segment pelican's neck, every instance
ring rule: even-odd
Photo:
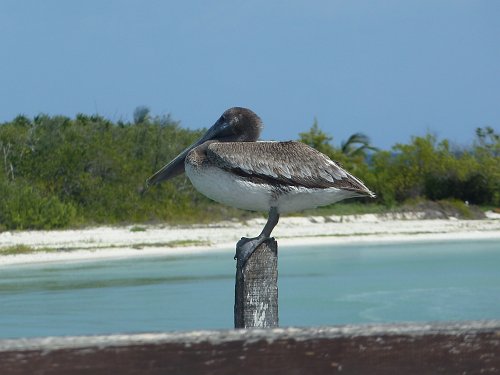
[[[188,153],[186,157],[185,164],[189,164],[194,168],[200,167],[208,160],[207,155],[207,150],[210,144],[216,142],[216,140],[209,140],[198,146],[194,148]]]

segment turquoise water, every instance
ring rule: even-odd
[[[496,241],[439,242],[318,246],[307,248],[282,246],[279,250],[279,313],[281,326],[310,326],[353,323],[487,319],[500,319],[500,244]],[[0,338],[29,337],[53,335],[70,335],[225,328],[233,328],[234,264],[231,253],[218,252],[204,255],[166,257],[57,264],[0,267]]]

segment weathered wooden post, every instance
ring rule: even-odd
[[[244,265],[237,263],[236,270],[234,317],[235,328],[255,328],[278,327],[278,288],[277,284],[278,272],[277,256],[278,250],[277,242],[273,237],[264,242],[257,248]]]

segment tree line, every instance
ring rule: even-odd
[[[338,148],[331,145],[332,138],[321,130],[316,122],[308,132],[300,133],[300,140],[328,155],[332,159],[340,162],[348,170],[360,178],[373,190],[377,193],[378,202],[389,207],[409,200],[422,198],[432,200],[454,199],[478,205],[493,206],[500,206],[500,136],[492,127],[477,128],[472,144],[466,148],[453,147],[447,139],[439,140],[435,135],[429,134],[422,137],[413,136],[407,144],[397,143],[389,150],[379,150],[370,145],[368,137],[359,133],[352,136]]]
[[[83,225],[152,222],[187,223],[249,217],[249,213],[226,207],[213,202],[196,192],[184,176],[143,193],[143,184],[146,178],[199,137],[204,130],[188,130],[168,116],[151,116],[147,107],[140,107],[135,110],[133,122],[111,121],[98,115],[78,114],[75,118],[41,115],[31,118],[20,116],[9,122],[0,124],[0,230],[13,229],[49,229]],[[438,140],[435,136],[413,137],[408,144],[396,144],[389,150],[377,150],[365,135],[356,133],[338,147],[333,145],[332,137],[320,129],[316,121],[309,130],[299,135],[299,139],[331,157],[365,182],[378,196],[376,203],[390,207],[418,197],[432,200],[457,199],[480,205],[500,206],[500,136],[490,127],[477,129],[472,145],[466,149],[454,149],[447,140]]]

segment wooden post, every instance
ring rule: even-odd
[[[277,257],[278,248],[277,243],[274,238],[267,240],[258,247],[243,266],[237,263],[236,276],[235,295],[234,316],[235,328],[257,328],[278,327],[278,291],[277,280],[278,276]]]

